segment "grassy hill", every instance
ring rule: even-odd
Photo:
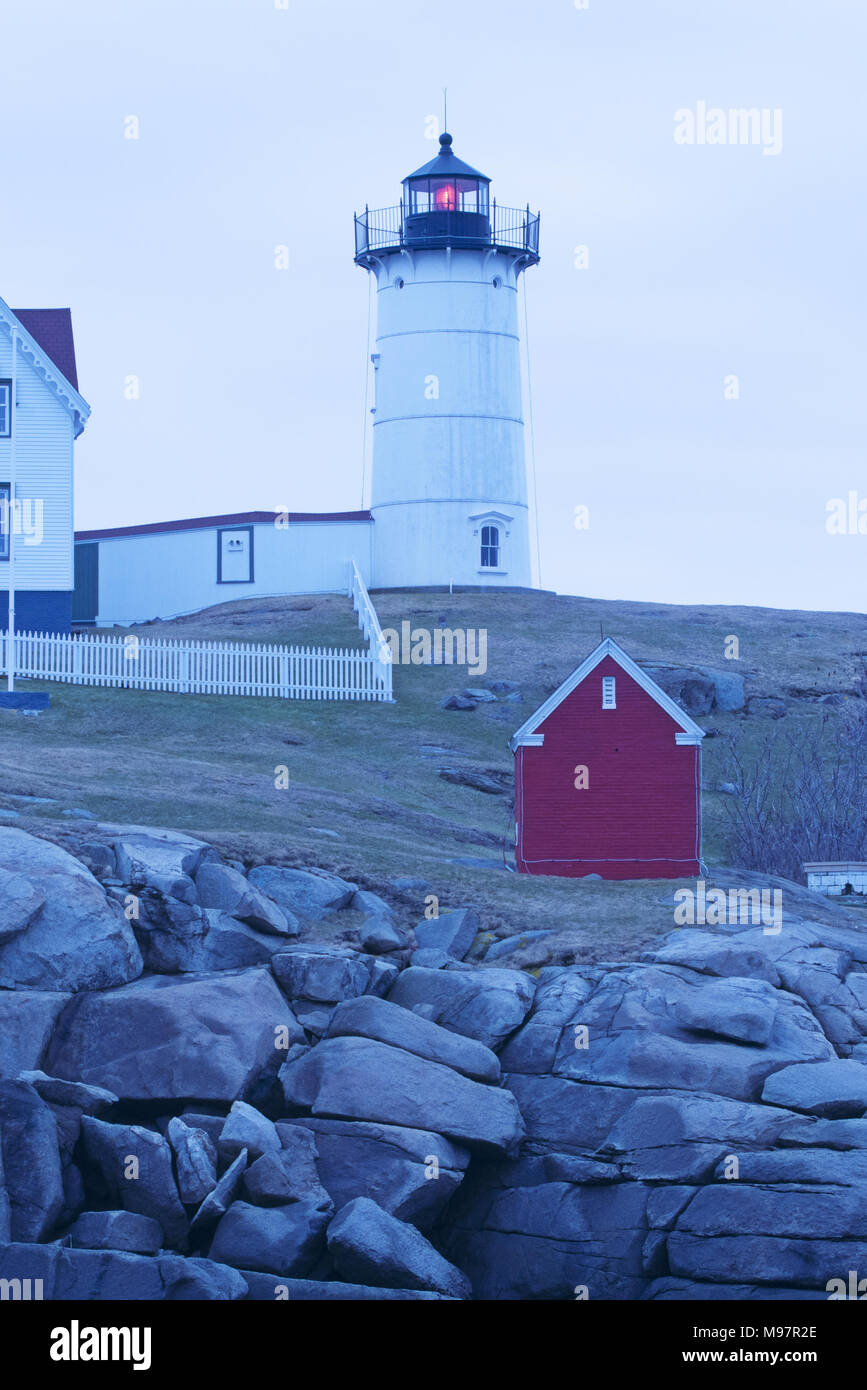
[[[826,691],[854,695],[867,659],[867,615],[742,608],[664,606],[539,594],[437,594],[421,591],[373,595],[382,626],[465,627],[487,629],[488,670],[470,681],[464,668],[399,665],[394,670],[395,705],[305,702],[109,690],[32,682],[26,688],[51,690],[51,709],[37,718],[0,715],[0,808],[19,813],[13,822],[70,843],[95,834],[86,821],[63,817],[63,809],[84,808],[104,821],[171,826],[193,832],[248,863],[318,864],[364,882],[402,875],[426,880],[444,908],[475,902],[489,926],[566,928],[574,935],[576,959],[630,955],[672,924],[669,883],[606,884],[504,873],[504,851],[513,847],[508,799],[442,779],[440,769],[468,769],[508,781],[511,773],[510,734],[598,642],[601,631],[616,638],[636,660],[735,670],[746,678],[748,696],[773,695],[786,701],[786,727],[819,721],[828,711],[818,700]],[[235,602],[189,618],[137,628],[138,634],[361,646],[349,601],[337,595]],[[775,722],[762,714],[715,714],[698,722],[718,733],[704,743],[705,858],[710,865],[725,863],[724,796],[713,789],[725,775],[725,734],[733,733],[744,750],[757,746]],[[497,701],[467,713],[440,709],[442,696],[491,678],[518,682],[523,702]],[[425,889],[399,901],[406,921],[421,916]],[[740,640],[740,661],[724,660],[724,642],[732,634]],[[288,767],[289,789],[274,787],[278,767]],[[20,794],[52,798],[49,804],[14,800]]]

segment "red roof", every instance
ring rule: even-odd
[[[140,535],[237,525],[272,524],[280,513],[276,510],[261,511],[203,517],[172,521],[95,530],[77,531],[74,538],[78,541],[89,541],[116,537]],[[370,511],[352,511],[346,512],[312,513],[286,513],[289,524],[328,522],[364,522],[373,520]]]
[[[14,309],[13,312],[25,329],[34,339],[66,379],[78,391],[78,383],[70,308],[50,309]]]

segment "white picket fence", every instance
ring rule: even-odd
[[[147,640],[133,635],[79,634],[74,636],[16,633],[14,669],[18,678],[62,681],[95,686],[168,691],[177,693],[267,696],[291,699],[392,701],[392,665],[379,659],[375,651],[201,641]],[[8,672],[8,632],[0,632],[0,672]]]
[[[393,701],[391,653],[385,643],[374,607],[354,561],[350,561],[348,592],[369,650],[209,641],[140,638],[137,634],[91,633],[71,635],[15,632],[13,667],[16,677],[108,687],[169,691],[175,693],[268,696],[288,699]],[[10,641],[8,631],[0,630],[0,676],[9,672]]]

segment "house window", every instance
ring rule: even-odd
[[[602,682],[602,709],[616,709],[615,677],[603,677]]]
[[[481,567],[486,568],[498,568],[500,544],[498,527],[491,525],[486,525],[481,528]]]
[[[10,530],[11,517],[10,510],[10,485],[6,483],[0,483],[0,561],[9,560]]]
[[[0,437],[9,437],[11,433],[11,380],[0,380]]]

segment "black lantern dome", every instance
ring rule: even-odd
[[[439,137],[440,149],[438,155],[403,180],[404,197],[403,202],[404,237],[406,246],[432,246],[459,243],[489,242],[491,235],[489,204],[489,178],[456,157],[452,149],[452,136],[446,132]]]

